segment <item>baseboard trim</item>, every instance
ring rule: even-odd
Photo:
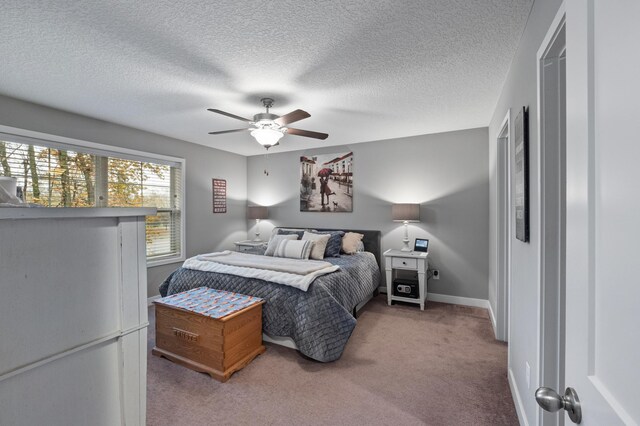
[[[494,331],[494,335],[496,339],[498,339],[497,326],[496,318],[492,307],[490,303],[488,303],[488,309],[491,321],[492,326]]]
[[[488,300],[482,299],[471,298],[432,293],[427,293],[427,300],[429,301],[452,304],[482,308],[489,309],[489,304]]]
[[[520,425],[529,426],[529,423],[526,417],[523,403],[511,368],[508,368],[508,380],[517,415]]]
[[[161,298],[161,295],[158,295],[154,296],[147,298],[147,307],[152,306],[153,302]]]

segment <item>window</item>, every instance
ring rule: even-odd
[[[158,215],[146,217],[146,247],[147,259],[150,264],[166,263],[183,259],[183,202],[182,189],[184,161],[180,159],[141,153],[88,143],[84,146],[65,144],[0,133],[0,175],[16,177],[18,181],[19,192],[25,202],[34,203],[50,207],[157,207]]]

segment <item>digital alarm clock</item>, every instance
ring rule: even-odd
[[[414,251],[419,252],[428,252],[429,239],[422,239],[416,238],[415,241],[414,247]]]

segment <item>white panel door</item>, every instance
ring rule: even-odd
[[[582,425],[640,424],[640,102],[640,0],[567,0],[567,155],[566,362],[565,384],[576,390],[582,403]],[[567,417],[564,424],[571,424]]]

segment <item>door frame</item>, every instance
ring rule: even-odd
[[[538,334],[538,386],[548,386],[562,393],[564,389],[564,348],[565,332],[564,263],[566,248],[562,238],[557,237],[559,229],[560,236],[564,231],[566,210],[566,167],[556,159],[564,153],[563,160],[566,160],[566,113],[563,124],[561,118],[563,104],[566,111],[566,77],[564,82],[553,81],[544,72],[544,67],[553,67],[566,66],[566,19],[565,4],[563,1],[536,54],[537,86],[538,157],[538,182],[540,194],[540,212],[538,222],[538,235],[540,243],[539,269],[540,277],[539,285]],[[538,407],[536,418],[536,425],[564,425],[564,415],[547,413]],[[563,145],[557,146],[558,139],[550,139],[546,135],[559,136],[564,131]],[[547,231],[547,226],[552,227],[552,231]]]
[[[509,341],[510,302],[511,262],[512,211],[511,204],[511,109],[509,108],[501,124],[496,141],[497,163],[497,180],[498,180],[496,201],[497,223],[497,260],[496,264],[497,280],[495,331],[496,340]]]

